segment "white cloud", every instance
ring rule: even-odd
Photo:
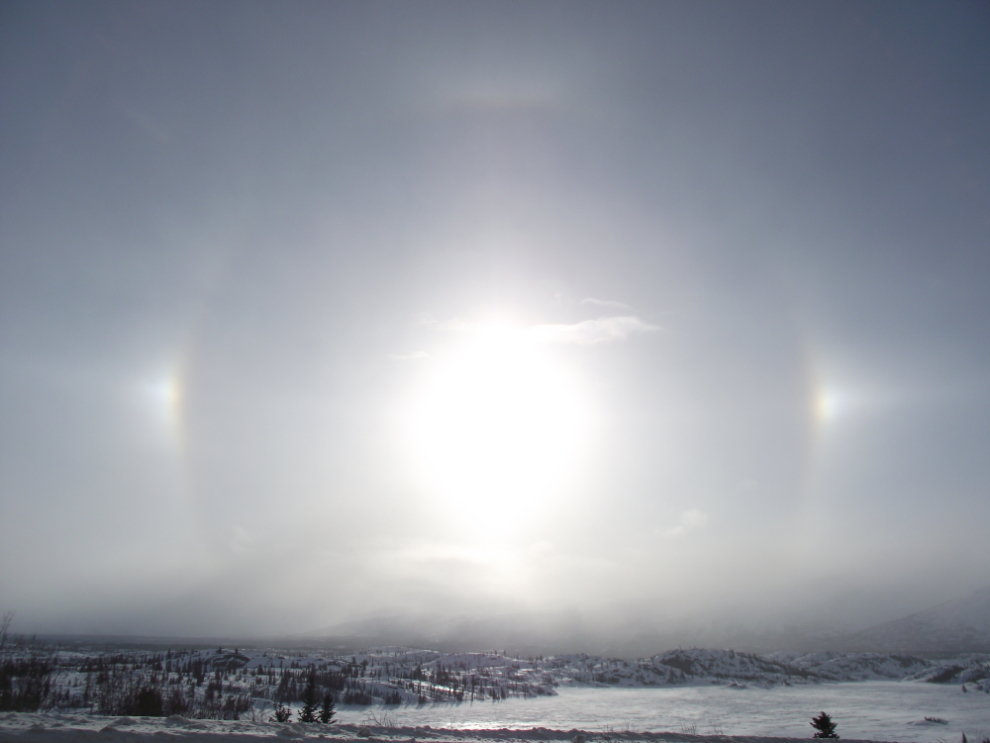
[[[417,351],[407,354],[389,354],[387,359],[395,361],[417,360],[430,357],[428,353],[424,351]]]
[[[541,342],[560,343],[591,344],[624,340],[631,336],[658,330],[658,326],[653,326],[634,316],[616,316],[584,321],[570,325],[560,324],[533,325],[527,331],[531,338]]]
[[[591,305],[599,307],[628,312],[630,312],[634,309],[629,305],[620,301],[610,300],[605,300],[589,297],[581,300],[581,305]]]
[[[678,537],[690,531],[703,528],[707,525],[708,517],[705,513],[697,509],[692,509],[682,513],[680,523],[676,526],[668,529],[664,532],[665,536],[672,537]]]

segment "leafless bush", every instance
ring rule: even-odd
[[[368,714],[368,718],[367,722],[372,725],[379,727],[394,728],[398,726],[395,717],[387,711],[382,711],[381,713],[377,713],[372,709]]]

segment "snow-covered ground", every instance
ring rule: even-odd
[[[663,741],[673,743],[784,743],[789,739],[744,736],[718,737],[671,733],[641,733],[600,729],[594,731],[508,728],[461,730],[410,727],[338,725],[326,727],[296,723],[286,724],[245,722],[193,721],[182,718],[122,718],[100,719],[76,715],[54,715],[8,714],[6,718],[0,717],[0,743],[156,743],[162,740],[178,743],[258,743],[259,739],[304,740],[325,740],[331,743],[529,743],[548,741],[567,743],[652,743]]]
[[[843,740],[900,741],[923,743],[958,743],[963,732],[972,743],[978,743],[990,734],[990,695],[961,691],[961,686],[876,681],[767,688],[747,686],[695,686],[653,689],[563,687],[557,696],[488,702],[363,707],[346,705],[338,710],[340,724],[281,724],[248,720],[231,721],[114,717],[66,713],[0,713],[0,743],[149,743],[176,738],[175,743],[257,743],[257,738],[318,739],[361,741],[368,739],[398,743],[542,741],[573,741],[582,734],[586,743],[673,741],[754,741],[770,738],[806,740],[811,738],[810,717],[825,709],[832,717]]]
[[[389,712],[397,723],[405,725],[429,725],[446,728],[526,728],[659,731],[705,735],[733,735],[811,738],[810,718],[826,710],[838,724],[838,735],[847,738],[958,743],[964,731],[971,742],[990,734],[990,695],[961,691],[961,687],[882,681],[765,688],[757,686],[693,686],[651,689],[641,688],[561,688],[553,698],[513,699],[500,703],[400,707]],[[367,717],[367,711],[346,710],[342,720],[358,723]],[[925,717],[940,718],[947,723],[927,723]]]
[[[241,712],[277,701],[287,703],[298,701],[311,670],[316,672],[320,691],[331,691],[339,704],[470,702],[556,695],[563,687],[607,687],[640,688],[703,685],[744,685],[769,687],[851,681],[904,680],[971,685],[977,692],[990,692],[990,654],[962,654],[936,661],[903,654],[821,652],[808,654],[785,652],[762,655],[715,649],[680,649],[637,660],[613,659],[581,654],[523,658],[496,653],[442,653],[428,650],[392,647],[368,649],[350,654],[306,650],[221,648],[210,650],[169,650],[43,647],[29,646],[6,651],[3,661],[16,664],[44,664],[50,671],[51,689],[42,708],[76,709],[85,708],[109,714],[125,713],[114,706],[123,692],[150,686],[159,689],[166,701],[182,698],[187,705],[236,701]],[[182,714],[192,710],[179,706],[174,710]]]
[[[449,739],[443,728],[459,739],[573,740],[583,729],[586,743],[605,743],[627,730],[683,735],[810,738],[810,718],[824,709],[837,721],[841,738],[956,743],[964,732],[972,743],[990,735],[990,655],[968,654],[935,661],[906,655],[863,653],[780,653],[757,655],[724,650],[675,650],[635,661],[580,655],[516,658],[496,653],[443,654],[435,651],[389,647],[347,654],[285,649],[136,650],[22,646],[4,651],[4,672],[14,679],[7,693],[0,689],[0,709],[43,709],[43,713],[0,712],[0,743],[77,743],[92,736],[137,743],[149,736],[221,741],[273,736],[353,738],[369,724],[373,738],[422,743]],[[338,726],[269,723],[273,703],[280,701],[298,710],[303,689],[312,677],[320,693],[336,697]],[[150,695],[162,717],[137,717],[137,701]],[[34,707],[26,705],[32,685],[46,690]],[[494,733],[506,727],[515,733]]]

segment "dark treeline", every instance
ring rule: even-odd
[[[42,709],[81,709],[100,715],[157,716],[181,715],[190,718],[237,719],[249,712],[254,720],[267,709],[287,708],[304,701],[307,693],[343,705],[456,703],[466,701],[499,701],[512,696],[531,696],[553,692],[524,680],[502,659],[491,658],[474,664],[413,661],[409,658],[374,658],[374,662],[336,657],[286,657],[276,652],[245,655],[237,650],[195,651],[65,651],[23,644],[6,650],[0,658],[0,711],[32,711]]]
[[[104,715],[165,716],[176,714],[192,717],[214,719],[235,719],[254,705],[250,694],[241,693],[230,684],[224,694],[224,683],[230,677],[218,669],[211,674],[207,674],[206,665],[198,660],[176,665],[174,671],[163,656],[118,653],[84,657],[77,659],[61,657],[55,653],[44,656],[33,654],[4,658],[0,663],[0,711],[35,711],[39,709],[84,709]]]
[[[46,704],[52,696],[52,678],[56,664],[49,658],[28,657],[30,658],[8,658],[0,661],[0,710],[13,711],[34,711]]]

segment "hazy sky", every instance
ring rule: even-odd
[[[366,617],[507,614],[662,624],[685,616],[769,624],[816,619],[854,628],[916,610],[987,584],[990,557],[990,4],[978,3],[500,3],[103,3],[3,2],[0,15],[0,608],[16,611],[15,631],[174,634],[299,633]]]

